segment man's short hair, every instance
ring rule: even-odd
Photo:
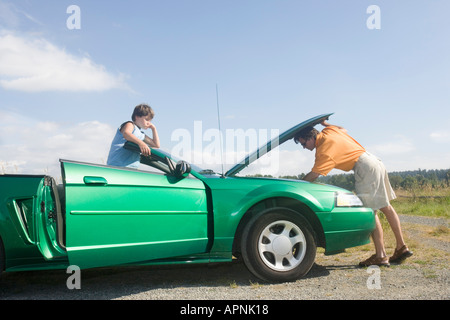
[[[319,132],[319,131],[314,128],[314,127],[309,126],[305,128],[295,134],[294,139],[295,143],[299,143],[299,139],[301,138],[306,141],[312,138],[315,138]]]

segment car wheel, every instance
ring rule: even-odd
[[[243,259],[245,264],[250,271],[259,278],[265,281],[274,282],[281,282],[294,281],[306,275],[311,268],[314,262],[317,248],[311,226],[306,219],[296,212],[292,210],[283,208],[271,208],[252,218],[244,230],[241,247]]]

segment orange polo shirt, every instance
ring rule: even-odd
[[[345,171],[349,171],[353,169],[354,165],[365,150],[358,142],[342,130],[335,126],[327,126],[316,137],[316,147],[315,164],[311,171],[319,174],[325,176],[334,168],[335,168]]]

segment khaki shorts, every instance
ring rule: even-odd
[[[372,208],[374,211],[390,205],[390,201],[396,198],[396,196],[390,184],[387,172],[383,163],[375,156],[366,152],[360,156],[353,169],[355,174],[355,189],[356,193],[366,207]]]

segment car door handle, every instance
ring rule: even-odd
[[[96,176],[85,176],[83,179],[84,183],[88,185],[105,185],[107,184],[107,180],[105,178]]]

